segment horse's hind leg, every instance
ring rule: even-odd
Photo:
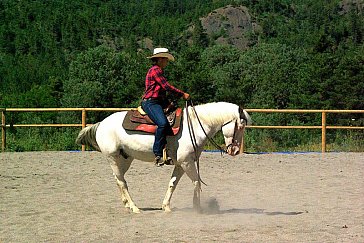
[[[124,206],[129,208],[135,213],[139,213],[140,211],[133,201],[129,193],[127,183],[124,176],[127,171],[129,168],[133,159],[134,158],[130,158],[124,159],[121,155],[117,155],[115,156],[110,156],[111,159],[110,164],[113,171],[113,173],[117,182],[117,184],[121,194],[121,198],[124,205]]]
[[[169,183],[169,186],[164,199],[163,201],[162,208],[165,212],[171,212],[170,203],[171,198],[174,191],[179,181],[183,175],[184,173],[184,171],[181,166],[178,166],[176,165],[172,173],[171,179]]]

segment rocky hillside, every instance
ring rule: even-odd
[[[199,19],[203,30],[202,30],[213,43],[218,44],[223,44],[232,45],[241,50],[247,49],[250,43],[249,39],[249,35],[262,31],[261,30],[260,26],[254,21],[247,8],[243,6],[236,7],[229,5],[213,11],[206,16]],[[195,30],[196,26],[192,25],[180,36],[179,40],[182,41],[187,40],[188,44],[193,46],[192,34]],[[140,48],[152,50],[154,46],[154,41],[149,38],[144,38],[138,42]]]
[[[208,36],[218,44],[230,44],[235,46],[240,49],[245,49],[248,47],[249,43],[248,35],[256,32],[260,31],[259,26],[255,23],[250,14],[247,8],[243,6],[235,7],[230,5],[225,7],[217,9],[206,16],[207,17],[200,18],[202,26]]]
[[[364,0],[343,0],[340,5],[341,10],[343,10],[340,12],[344,14],[347,13],[351,10],[355,10],[360,13],[362,13],[364,8]]]

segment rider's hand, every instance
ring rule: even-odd
[[[190,95],[188,93],[184,93],[183,96],[184,99],[186,100],[190,99]]]

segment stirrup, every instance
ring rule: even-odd
[[[164,162],[165,165],[174,165],[174,163],[171,157],[168,156]]]
[[[155,165],[159,167],[160,167],[164,165],[174,165],[174,162],[171,157],[167,155],[167,151],[165,147],[163,150],[163,157],[157,156],[155,158]]]
[[[164,164],[169,165],[174,165],[174,163],[172,159],[172,158],[167,155],[167,150],[165,147],[163,150],[163,160]]]

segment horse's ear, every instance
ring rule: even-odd
[[[239,106],[239,115],[240,119],[243,119],[247,125],[248,121],[248,120],[244,112],[244,108],[243,110],[242,106]]]
[[[242,106],[239,106],[239,114],[242,114],[243,113],[243,109]]]
[[[245,117],[244,110],[242,106],[239,106],[239,113],[240,119],[244,119]]]

